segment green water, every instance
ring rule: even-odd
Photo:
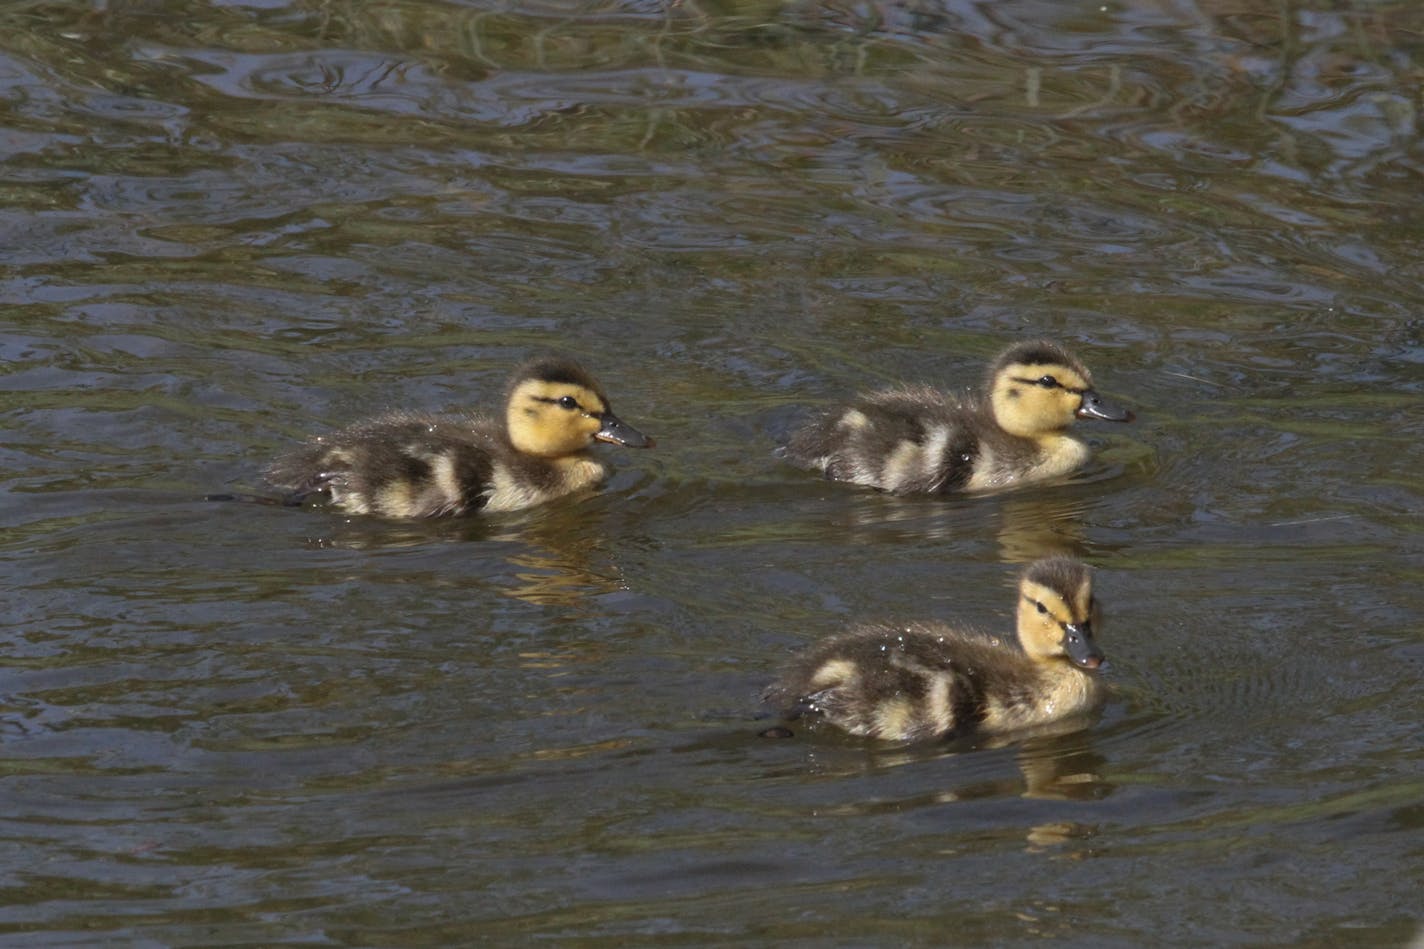
[[[575,3],[22,1],[0,7],[0,383],[6,411],[0,529],[6,609],[0,658],[0,937],[6,945],[449,945],[541,939],[573,944],[1408,946],[1419,939],[1424,800],[1418,684],[1424,659],[1424,352],[1420,104],[1424,16],[1412,3]],[[989,747],[887,747],[825,737],[760,740],[757,695],[790,651],[860,620],[941,618],[1006,629],[1017,563],[1065,552],[1097,565],[1116,698],[1089,729]],[[577,353],[602,379],[621,418],[659,439],[655,452],[607,452],[617,472],[598,497],[490,518],[410,524],[198,499],[207,492],[260,490],[261,466],[297,440],[386,407],[487,407],[515,362],[549,347]],[[1000,347],[1031,334],[1062,339],[1088,363],[1103,394],[1138,411],[1135,426],[1084,426],[1098,457],[1071,483],[981,499],[899,499],[825,482],[779,463],[773,449],[806,412],[894,380],[970,386]]]

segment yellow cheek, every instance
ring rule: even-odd
[[[593,436],[601,427],[601,423],[598,419],[580,415],[549,419],[546,428],[550,440],[557,442],[562,450],[573,452],[582,450],[588,446]]]
[[[1058,652],[1062,635],[1061,627],[1048,615],[1039,615],[1034,623],[1030,628],[1030,635],[1036,652],[1043,654],[1053,654]]]
[[[1055,422],[1065,419],[1071,419],[1075,414],[1080,403],[1080,397],[1061,388],[1049,391],[1041,390],[1034,400],[1036,410],[1045,423]]]
[[[560,420],[557,430],[559,440],[571,451],[580,450],[586,446],[600,426],[597,420],[581,416]]]

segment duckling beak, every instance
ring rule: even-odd
[[[1120,422],[1133,422],[1136,415],[1130,410],[1116,406],[1106,401],[1094,390],[1089,389],[1083,392],[1081,405],[1075,413],[1078,418],[1087,418]]]
[[[1098,669],[1104,662],[1104,655],[1093,640],[1091,626],[1089,622],[1078,624],[1068,624],[1064,626],[1064,647],[1069,659],[1079,666],[1088,669]]]
[[[604,412],[600,417],[603,426],[592,436],[596,440],[633,448],[651,448],[656,444],[653,438],[644,435],[622,421],[611,412]]]

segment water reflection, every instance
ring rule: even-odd
[[[1018,749],[1017,760],[1025,781],[1023,797],[1054,800],[1100,800],[1111,795],[1116,787],[1102,776],[1108,760],[1095,750],[1090,733],[1080,730],[1052,736],[1044,735],[1025,740]]]
[[[582,547],[574,551],[556,551],[549,549],[509,555],[508,561],[515,569],[516,586],[503,591],[507,595],[535,604],[572,606],[594,595],[626,589],[626,583],[620,576],[596,573],[590,568],[589,548]]]
[[[984,803],[1007,798],[1074,805],[1095,804],[1113,796],[1118,786],[1106,776],[1109,760],[1098,750],[1088,720],[1059,722],[1032,735],[1001,736],[989,741],[961,740],[896,748],[862,744],[854,746],[843,736],[816,736],[815,743],[804,759],[812,775],[856,780],[863,788],[847,799],[818,803],[816,811],[821,818],[870,817],[932,811],[945,805],[972,806],[982,815]],[[1096,837],[1100,824],[1069,815],[1096,815],[1098,810],[1052,808],[1053,819],[1035,821],[1012,828],[995,825],[997,834],[1019,833],[1027,853],[1081,857],[1085,851],[1070,845]],[[949,826],[973,817],[948,815],[942,818]],[[1045,811],[1038,808],[1023,813],[1038,815]]]
[[[1059,555],[1082,559],[1089,558],[1084,515],[1092,504],[1087,498],[1054,492],[1050,489],[1023,495],[1002,498],[999,502],[996,534],[1000,560],[1009,564],[1027,564],[1042,558]]]
[[[338,515],[318,503],[293,512],[293,516],[307,517],[317,529],[303,540],[308,549],[375,551],[425,548],[432,544],[449,545],[480,544],[483,551],[495,551],[506,567],[507,580],[497,588],[504,595],[543,606],[576,606],[592,597],[628,588],[621,568],[612,560],[601,533],[606,527],[607,500],[592,491],[566,497],[538,509],[501,515],[476,515],[418,520]],[[451,549],[450,556],[462,556]]]
[[[807,538],[835,537],[843,543],[877,545],[943,543],[960,545],[977,543],[987,535],[996,539],[999,563],[1022,564],[1057,554],[1092,560],[1091,524],[1115,504],[1111,493],[1114,480],[1126,477],[1142,478],[1153,469],[1153,451],[1137,445],[1118,454],[1132,458],[1131,464],[1098,465],[1062,483],[968,496],[898,496],[809,477],[805,490],[785,490],[807,513],[803,535]],[[821,495],[827,502],[810,509],[806,504],[808,491]]]
[[[765,730],[779,732],[762,740],[782,740],[789,749],[797,742],[810,744],[806,760],[815,774],[850,775],[881,774],[889,770],[938,762],[959,765],[971,772],[985,765],[972,763],[975,755],[1012,748],[1019,773],[1018,777],[971,778],[955,786],[915,796],[914,801],[943,803],[1013,795],[1044,800],[1098,800],[1111,794],[1115,787],[1101,776],[1107,761],[1094,749],[1091,728],[1098,715],[1061,720],[1038,728],[1000,736],[972,736],[948,741],[894,745],[853,738],[810,721],[794,732],[781,728]],[[1002,756],[991,756],[997,762]]]

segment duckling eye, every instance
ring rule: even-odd
[[[1038,601],[1034,601],[1034,604],[1039,614],[1045,614],[1048,612],[1046,607],[1043,603]]]
[[[558,400],[558,405],[562,408],[568,410],[573,410],[578,408],[578,402],[573,396],[565,395]]]
[[[1036,384],[1046,389],[1052,389],[1058,387],[1059,383],[1054,376],[1046,374],[1037,380]]]

